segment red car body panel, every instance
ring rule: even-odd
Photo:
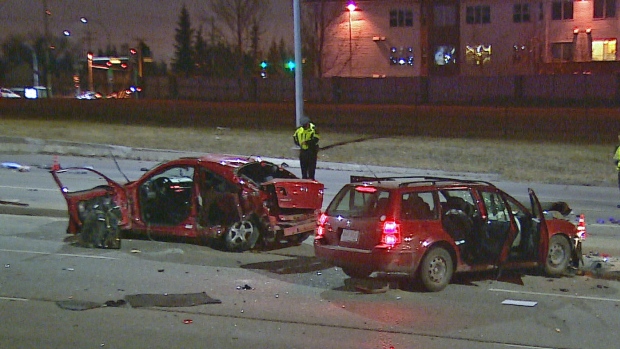
[[[123,230],[168,236],[208,239],[219,238],[237,222],[250,221],[259,228],[261,234],[279,234],[290,237],[303,234],[305,238],[313,232],[322,203],[324,186],[317,181],[298,178],[289,171],[274,164],[253,158],[220,154],[208,154],[201,157],[178,159],[159,164],[147,172],[137,180],[121,185],[98,171],[87,168],[75,168],[50,171],[67,202],[70,221],[67,231],[72,234],[80,233],[87,203],[102,197],[111,197],[120,212],[119,227]],[[75,170],[84,171],[95,174],[104,180],[104,184],[86,190],[70,191],[61,180],[61,175]]]
[[[319,220],[315,240],[315,253],[318,257],[344,269],[347,274],[365,275],[371,272],[404,273],[415,277],[426,254],[438,246],[450,254],[455,272],[481,271],[486,269],[544,266],[548,259],[550,240],[554,235],[563,236],[567,242],[572,242],[570,259],[572,263],[578,262],[581,245],[581,238],[575,225],[565,219],[556,219],[544,212],[534,192],[529,189],[531,209],[527,208],[509,195],[487,182],[464,181],[435,177],[408,182],[404,180],[388,178],[358,178],[356,182],[344,186]],[[444,217],[451,211],[445,198],[450,202],[449,192],[470,194],[472,228],[460,228],[457,232],[469,232],[466,238],[457,237]],[[404,198],[410,195],[424,193],[433,206],[434,217],[409,219],[404,214]],[[366,205],[372,195],[388,197],[389,203],[383,212],[375,215],[360,213],[360,204]],[[389,245],[382,242],[383,231],[385,222],[392,222],[398,229],[397,243]]]

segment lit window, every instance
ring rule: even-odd
[[[517,23],[521,23],[530,22],[530,11],[529,4],[514,4],[513,9],[513,22]]]
[[[615,17],[616,7],[616,0],[594,0],[593,13],[593,18],[611,18]]]
[[[558,43],[552,43],[551,49],[552,55],[554,61],[573,61],[573,42],[560,42]]]
[[[566,20],[573,19],[573,0],[564,0],[560,1],[552,1],[552,20]]]
[[[434,51],[434,62],[436,66],[443,66],[456,63],[456,50],[454,46],[448,45],[442,45],[436,47]]]
[[[594,40],[592,43],[592,61],[616,61],[616,57],[617,39],[607,39],[605,40]]]
[[[490,10],[490,6],[486,5],[481,5],[477,6],[470,6],[466,7],[466,24],[483,24],[490,23],[490,16],[491,18]]]
[[[389,11],[390,15],[390,27],[413,27],[413,11],[409,9],[393,9]]]
[[[517,64],[522,63],[526,61],[528,57],[528,51],[527,46],[519,44],[515,44],[514,46],[513,44],[513,63]]]
[[[474,65],[483,65],[489,63],[491,59],[491,45],[475,45],[471,46],[467,45],[466,47],[465,58],[467,64]]]
[[[414,61],[413,54],[413,47],[402,47],[398,48],[394,47],[390,47],[390,56],[389,60],[391,65],[406,66],[413,66]]]

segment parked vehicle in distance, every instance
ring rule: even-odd
[[[83,91],[83,92],[77,95],[76,96],[77,99],[84,100],[92,100],[101,99],[102,97],[103,96],[99,93],[95,91]]]
[[[243,251],[253,248],[259,243],[275,247],[281,242],[299,244],[313,234],[322,205],[324,185],[316,181],[301,179],[286,169],[258,158],[216,154],[208,154],[203,156],[182,158],[162,163],[147,172],[138,180],[120,184],[92,168],[51,169],[51,173],[67,202],[69,217],[68,234],[77,234],[83,244],[92,247],[119,248],[121,236],[124,231],[151,236],[172,237],[194,240],[203,243],[220,242],[228,251]],[[102,183],[93,187],[85,188],[67,186],[76,170],[90,175]]]
[[[21,98],[21,96],[13,91],[7,88],[0,88],[0,98]]]
[[[447,286],[455,272],[483,271],[498,268],[502,269],[540,267],[549,275],[562,275],[571,266],[577,267],[582,255],[582,242],[585,237],[585,222],[582,230],[560,214],[544,211],[533,190],[529,189],[530,209],[491,183],[438,177],[405,177],[377,178],[352,176],[351,183],[344,185],[320,217],[314,242],[315,255],[339,267],[349,276],[361,278],[370,276],[374,272],[401,273],[414,278],[430,291],[440,291]],[[565,209],[565,205],[554,205]]]

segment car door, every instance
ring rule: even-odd
[[[196,171],[194,165],[179,163],[173,163],[152,170],[131,186],[132,199],[134,203],[134,230],[164,235],[179,236],[195,236],[196,226],[196,192],[194,175]]]
[[[505,196],[500,191],[482,190],[479,193],[483,210],[481,217],[481,232],[477,242],[479,246],[479,260],[485,261],[496,265],[500,265],[505,262],[510,254],[510,249],[518,233],[518,225],[507,201]]]
[[[96,209],[103,205],[112,209],[116,212],[120,212],[119,225],[123,230],[131,225],[131,213],[127,198],[128,194],[124,186],[120,184],[98,171],[87,167],[71,167],[57,170],[51,170],[50,172],[54,180],[59,187],[68,207],[69,221],[68,233],[74,234],[79,232],[85,219],[91,210]]]
[[[549,247],[549,234],[544,215],[542,207],[533,189],[528,188],[528,193],[530,198],[531,210],[534,217],[533,219],[536,224],[537,222],[536,237],[538,244],[538,260],[543,266],[546,260]]]

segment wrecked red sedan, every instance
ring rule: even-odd
[[[108,248],[120,248],[121,233],[130,232],[152,236],[190,238],[202,243],[220,242],[228,251],[244,251],[255,247],[259,242],[265,245],[272,245],[281,242],[300,243],[314,232],[317,216],[322,206],[324,185],[316,181],[301,179],[285,168],[260,159],[229,155],[209,154],[201,157],[181,158],[160,164],[147,172],[138,180],[120,184],[92,168],[52,169],[51,173],[67,202],[69,217],[68,233],[77,235],[82,244],[93,247]],[[105,182],[83,190],[79,188],[72,190],[65,184],[76,171],[92,175]]]

